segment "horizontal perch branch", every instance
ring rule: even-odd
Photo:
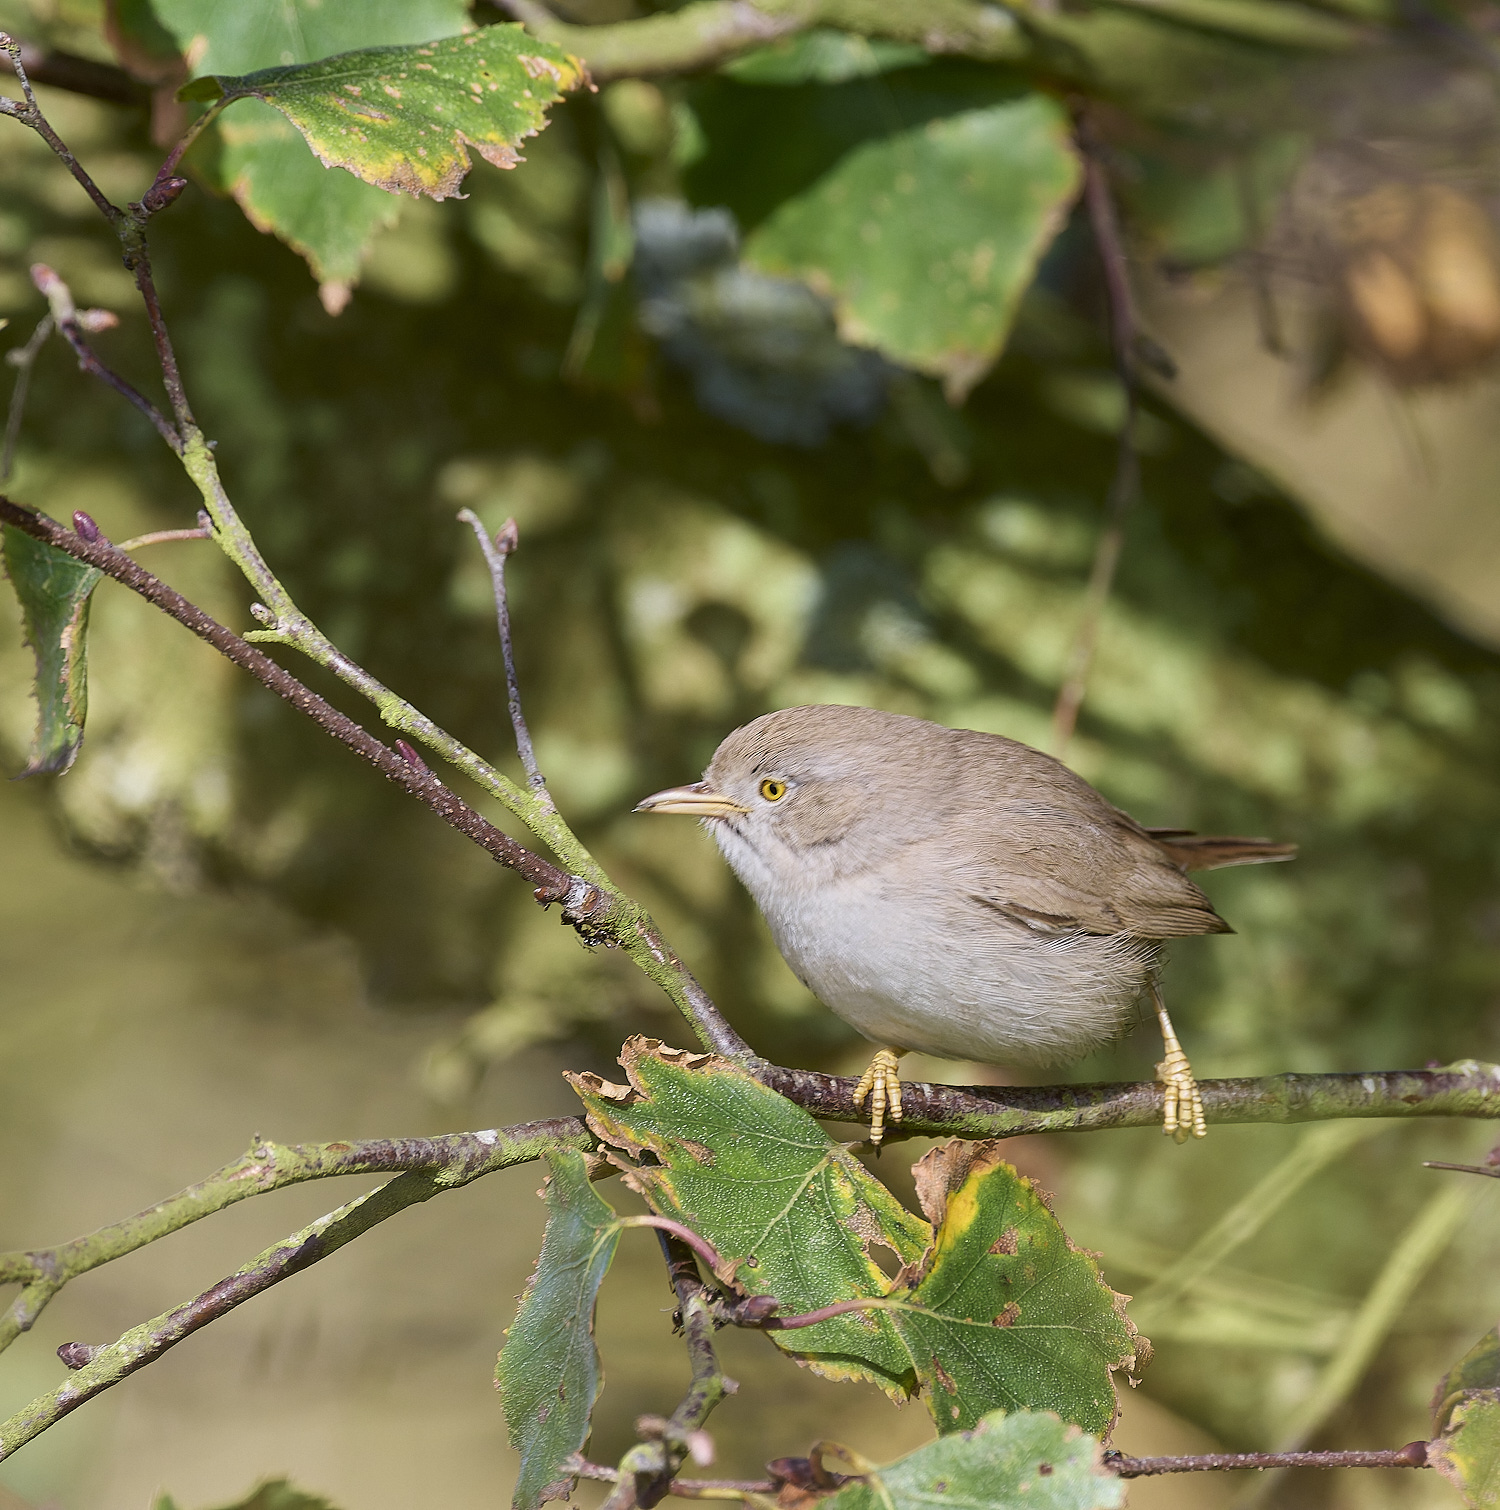
[[[1349,1468],[1426,1468],[1428,1443],[1414,1441],[1398,1449],[1366,1451],[1315,1451],[1288,1453],[1232,1453],[1183,1456],[1135,1458],[1113,1451],[1104,1453],[1103,1466],[1118,1477],[1127,1479],[1168,1474],[1280,1468],[1344,1469]],[[813,1489],[828,1493],[859,1476],[829,1472],[809,1458],[782,1458],[768,1465],[773,1476],[758,1480],[673,1479],[668,1492],[676,1497],[722,1499],[773,1497],[788,1483],[805,1492]],[[570,1467],[581,1478],[618,1483],[620,1470],[579,1458]]]
[[[301,1178],[398,1166],[388,1162],[404,1157],[436,1163],[408,1169],[374,1191],[330,1213],[257,1256],[250,1263],[190,1301],[131,1330],[112,1343],[97,1347],[73,1342],[58,1352],[75,1372],[57,1388],[37,1398],[0,1425],[0,1461],[78,1407],[160,1357],[184,1338],[283,1280],[307,1268],[400,1211],[503,1168],[533,1160],[558,1147],[590,1148],[593,1140],[573,1118],[451,1138],[346,1145],[350,1151],[365,1150],[367,1157],[350,1159],[350,1167],[322,1168]],[[318,1147],[311,1161],[340,1160],[339,1144]],[[185,1223],[208,1213],[184,1202]],[[108,1246],[120,1229],[107,1229],[96,1236]],[[158,1207],[132,1220],[150,1226]]]
[[[1259,1078],[1199,1081],[1206,1120],[1211,1123],[1294,1123],[1348,1118],[1453,1117],[1500,1119],[1500,1066],[1467,1060],[1432,1070],[1361,1073],[1289,1074]],[[1090,1084],[1035,1087],[963,1087],[903,1081],[903,1121],[887,1131],[887,1139],[904,1135],[951,1135],[978,1138],[1161,1125],[1164,1087],[1156,1082]],[[750,1066],[762,1082],[824,1120],[861,1123],[868,1114],[852,1103],[855,1080],[761,1063]]]

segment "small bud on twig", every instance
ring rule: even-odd
[[[81,329],[91,334],[115,328],[119,325],[119,317],[112,311],[100,308],[89,308],[77,311],[76,322]]]
[[[68,1369],[76,1370],[86,1367],[102,1349],[100,1347],[79,1342],[69,1342],[58,1347],[57,1355]]]
[[[178,198],[188,185],[188,180],[183,177],[171,177],[152,184],[140,201],[140,208],[148,214],[154,214],[168,207]]]
[[[414,747],[404,739],[398,739],[394,741],[394,749],[406,763],[419,771],[430,774],[430,769],[422,759]]]
[[[73,521],[76,533],[89,544],[111,544],[91,516],[82,510],[73,512]]]
[[[519,533],[516,521],[513,517],[507,519],[495,536],[495,544],[498,551],[503,555],[507,556],[515,552],[519,543]]]

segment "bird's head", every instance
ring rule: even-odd
[[[932,820],[934,763],[942,765],[933,737],[946,733],[923,721],[865,708],[821,705],[800,707],[764,715],[730,734],[719,746],[701,782],[657,792],[638,804],[636,811],[687,814],[703,819],[739,876],[755,891],[761,878],[829,879],[865,869],[904,843]]]

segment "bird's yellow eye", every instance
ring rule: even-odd
[[[786,795],[787,787],[784,782],[769,778],[760,782],[758,790],[762,798],[769,802],[778,802]]]

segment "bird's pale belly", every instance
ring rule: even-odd
[[[798,977],[827,1005],[873,1042],[948,1058],[1025,1066],[1067,1063],[1119,1035],[1133,1022],[1137,1002],[1159,958],[1160,946],[1152,941],[1078,933],[1059,936],[1042,935],[976,904],[973,918],[947,901],[940,915],[955,921],[944,928],[933,914],[914,917],[910,900],[899,906],[865,895],[855,907],[829,887],[822,897],[798,897],[791,907],[765,910],[778,946]]]

